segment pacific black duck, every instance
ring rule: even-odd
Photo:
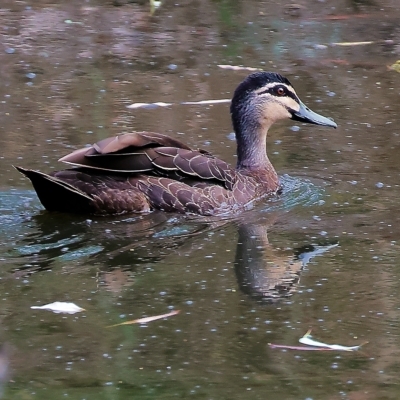
[[[137,132],[104,139],[89,147],[77,150],[59,160],[75,167],[47,174],[38,171],[16,167],[31,180],[41,202],[48,211],[55,211],[107,215],[133,212],[137,213],[146,212],[156,209],[167,211],[205,215],[218,215],[240,211],[266,195],[276,193],[280,188],[279,179],[266,153],[266,141],[268,129],[274,122],[286,118],[336,128],[335,122],[312,111],[301,102],[289,81],[278,73],[257,72],[248,76],[235,90],[231,104],[230,111],[237,142],[237,164],[236,168],[202,150],[195,150],[175,139],[159,133]]]

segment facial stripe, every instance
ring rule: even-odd
[[[279,85],[281,85],[289,89],[289,86],[285,84],[276,82],[270,82],[268,83],[256,90],[255,89],[255,93],[260,94],[265,93],[263,92],[268,92],[270,89]]]
[[[278,98],[283,98],[288,97],[292,99],[297,103],[299,102],[298,98],[294,90],[291,86],[281,83],[272,82],[267,84],[255,91],[258,95],[269,94]],[[285,90],[285,94],[283,95],[279,95],[275,93],[275,89],[281,87]]]

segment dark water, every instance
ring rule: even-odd
[[[0,11],[2,43],[0,47],[1,82],[0,87],[0,239],[1,247],[0,376],[4,399],[152,399],[187,398],[210,399],[398,399],[400,331],[399,184],[400,74],[389,67],[400,58],[398,1],[302,1],[301,6],[262,1],[166,1],[152,18],[147,3],[101,2],[3,1]],[[232,139],[228,105],[199,106],[175,105],[164,108],[129,110],[125,107],[133,102],[178,102],[227,98],[248,71],[224,69],[220,65],[256,67],[285,73],[304,102],[314,110],[335,119],[340,128],[332,130],[288,122],[273,127],[268,142],[268,152],[287,189],[281,197],[265,201],[238,218],[209,220],[158,213],[104,219],[45,213],[27,181],[12,168],[12,164],[48,171],[60,167],[56,159],[76,148],[108,136],[135,130],[159,131],[206,149],[234,164],[235,143]],[[359,352],[306,352],[271,349],[267,343],[295,345],[310,327],[318,340],[349,346],[369,341]],[[55,301],[71,301],[86,309],[83,313],[68,316],[29,308]],[[166,313],[181,309],[180,315],[142,325],[106,327],[127,320]]]

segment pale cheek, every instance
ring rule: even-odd
[[[286,98],[286,102],[285,103],[286,107],[290,108],[292,110],[299,111],[300,108],[299,103],[298,103],[294,100],[290,98]]]
[[[291,118],[291,115],[289,111],[283,106],[278,103],[274,103],[269,105],[268,109],[264,111],[263,116],[264,121],[274,122],[282,119],[286,119]]]

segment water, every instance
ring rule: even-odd
[[[0,89],[0,241],[1,245],[0,378],[4,399],[28,398],[113,399],[143,398],[260,399],[397,399],[399,395],[399,243],[398,180],[399,100],[399,73],[387,68],[399,59],[397,1],[386,0],[377,7],[369,2],[304,2],[299,6],[260,1],[166,3],[150,18],[147,4],[121,2],[119,7],[101,2],[6,2],[0,15],[4,47],[0,54],[2,79]],[[183,102],[227,98],[248,71],[225,69],[221,65],[253,67],[279,71],[289,77],[301,99],[313,110],[334,118],[340,127],[336,130],[290,122],[274,125],[268,140],[268,155],[280,174],[285,190],[280,197],[265,200],[238,218],[208,219],[153,213],[149,215],[106,218],[45,213],[27,181],[10,165],[18,165],[48,171],[61,167],[56,160],[72,150],[114,134],[135,130],[161,131],[235,164],[235,150],[227,103],[201,106],[179,104]],[[295,345],[310,327],[316,340],[350,346],[369,341],[359,352],[305,352],[269,348],[268,343]],[[78,315],[63,315],[29,308],[56,301],[72,301],[86,310]],[[180,315],[142,325],[107,326],[129,320],[166,313],[181,309]],[[175,104],[168,107],[128,110],[126,106],[135,102],[159,102]]]

